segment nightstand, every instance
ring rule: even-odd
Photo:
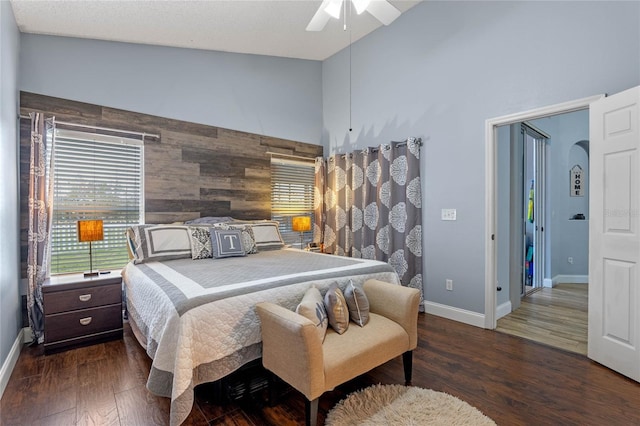
[[[50,353],[59,350],[121,338],[123,334],[122,305],[122,283],[120,271],[113,271],[110,273],[86,278],[81,274],[71,274],[54,276],[44,282],[42,287],[44,308],[44,332],[45,338],[44,345],[45,353]]]

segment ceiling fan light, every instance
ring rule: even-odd
[[[341,18],[340,17],[342,2],[342,0],[331,0],[327,6],[326,5],[325,12],[327,13],[331,16],[337,19]]]
[[[358,15],[364,12],[367,8],[371,0],[352,0],[353,4]]]

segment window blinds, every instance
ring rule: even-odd
[[[143,208],[143,143],[138,140],[74,131],[57,129],[54,141],[53,164],[53,209],[51,243],[51,273],[56,274],[89,270],[89,244],[78,242],[76,224],[78,220],[100,219],[104,221],[104,240],[92,243],[94,269],[114,269],[123,267],[129,260],[124,232],[129,226],[141,223]]]
[[[292,230],[291,218],[294,216],[307,215],[313,218],[315,173],[314,164],[309,162],[303,162],[277,158],[272,158],[271,163],[272,214],[272,219],[280,222],[279,229],[286,244],[300,245],[300,233]],[[312,241],[313,231],[304,232],[304,243]]]

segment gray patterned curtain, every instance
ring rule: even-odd
[[[422,249],[420,157],[421,139],[410,138],[405,141],[387,144],[346,155],[335,155],[327,158],[325,189],[317,188],[317,193],[324,193],[323,205],[325,209],[324,236],[325,251],[336,254],[386,261],[395,268],[403,285],[422,289]],[[316,168],[316,172],[321,173],[322,169]]]
[[[351,211],[353,203],[353,198],[351,189],[353,156],[348,154],[330,156],[327,161],[326,176],[326,185],[324,198],[325,212],[324,241],[324,247],[326,252],[344,256],[351,256],[352,251],[351,218]]]
[[[313,237],[313,242],[319,244],[323,243],[325,216],[324,198],[325,184],[326,164],[325,159],[321,157],[317,157],[315,160],[315,173],[314,196],[314,214]]]
[[[48,181],[50,166],[52,160],[49,143],[52,139],[54,126],[53,119],[45,119],[42,113],[31,113],[31,132],[29,186],[29,198],[28,202],[29,214],[27,272],[28,284],[27,307],[29,323],[37,343],[42,343],[44,339],[44,323],[42,297],[42,284],[48,275],[49,255],[49,232],[51,228],[52,187]]]

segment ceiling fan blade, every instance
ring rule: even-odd
[[[389,25],[397,18],[401,15],[401,12],[395,7],[385,0],[372,0],[369,4],[366,10],[385,25]]]
[[[332,0],[324,0],[314,15],[306,28],[306,31],[322,31],[331,17],[325,10],[327,6]]]

